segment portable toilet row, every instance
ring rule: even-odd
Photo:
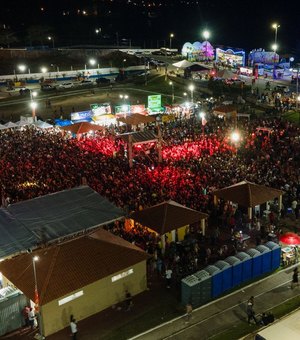
[[[255,249],[250,249],[244,252],[240,252],[233,256],[229,256],[223,261],[217,261],[214,265],[210,265],[194,274],[182,279],[181,284],[181,290],[182,304],[192,303],[194,307],[200,306],[212,299],[217,297],[226,291],[239,285],[240,284],[276,269],[280,266],[281,256],[281,249],[279,245],[269,240],[265,245],[258,245]]]
[[[271,270],[275,270],[275,269],[279,268],[281,261],[281,248],[277,243],[270,241],[265,244],[266,248],[267,246],[271,251]]]
[[[191,303],[195,307],[201,306],[207,302],[211,299],[211,277],[209,273],[205,270],[201,270],[192,275],[182,279],[181,282],[181,300],[184,305]]]

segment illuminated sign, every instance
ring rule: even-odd
[[[155,108],[160,108],[161,106],[161,95],[150,95],[152,96],[148,96],[148,108],[152,109]]]
[[[102,115],[107,114],[111,114],[112,110],[111,111],[111,107],[109,103],[104,103],[102,104],[91,104],[90,106],[94,116]]]
[[[93,112],[91,110],[87,111],[77,112],[71,113],[71,120],[91,120],[92,116],[93,116]]]
[[[125,105],[115,106],[115,114],[117,115],[119,114],[130,113],[130,105],[124,104]]]
[[[143,104],[139,105],[131,105],[130,108],[130,112],[133,113],[144,114],[145,112],[145,105],[141,105]]]
[[[58,301],[58,305],[60,306],[71,301],[80,297],[84,295],[83,291],[78,291],[80,292],[77,292],[62,299]]]
[[[230,65],[234,67],[243,66],[245,65],[245,52],[242,50],[235,51],[232,49],[228,49],[224,50],[220,48],[216,48],[216,61],[222,63],[226,65]]]
[[[113,282],[117,281],[126,277],[132,274],[133,274],[133,270],[132,268],[127,271],[121,273],[112,277],[111,280]]]

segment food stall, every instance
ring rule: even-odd
[[[279,240],[282,247],[281,250],[281,255],[282,265],[284,266],[288,266],[299,262],[299,253],[300,237],[298,234],[290,232],[281,235]]]

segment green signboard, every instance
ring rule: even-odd
[[[161,106],[161,95],[150,95],[152,96],[148,96],[148,108],[152,109],[155,108],[160,108]]]

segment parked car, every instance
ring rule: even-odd
[[[96,81],[97,84],[110,84],[110,82],[111,82],[109,78],[100,77],[102,78],[97,78]]]
[[[44,91],[51,91],[56,90],[56,86],[49,84],[41,84],[41,90]]]
[[[30,94],[30,89],[23,87],[24,88],[20,88],[19,91],[20,95],[23,95]]]
[[[93,81],[89,79],[85,79],[81,81],[80,84],[82,86],[94,85],[94,81]]]
[[[60,89],[64,89],[73,88],[74,87],[74,83],[70,82],[64,82],[60,84],[59,83],[59,87]]]

